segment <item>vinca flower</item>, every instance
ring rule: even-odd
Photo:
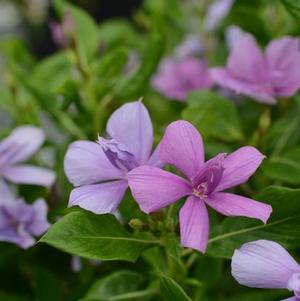
[[[165,96],[172,99],[180,101],[185,101],[187,97],[188,93],[197,90],[206,89],[212,87],[213,82],[207,68],[207,65],[205,61],[194,57],[190,57],[178,58],[169,57],[161,62],[158,72],[153,78],[152,82],[152,86],[158,91]]]
[[[266,240],[258,240],[244,244],[239,250],[235,250],[232,260],[232,275],[239,283],[246,286],[255,288],[280,289],[287,289],[292,292],[294,292],[294,297],[283,300],[282,301],[300,301],[300,266],[284,248],[279,244],[275,242]]]
[[[247,95],[260,102],[271,104],[276,103],[276,98],[281,97],[289,97],[294,95],[300,87],[300,62],[299,39],[290,37],[284,37],[270,42],[266,49],[264,54],[258,46],[254,38],[250,36],[245,36],[232,50],[228,60],[226,68],[211,68],[211,75],[216,83],[221,86],[237,93]]]
[[[168,126],[160,145],[159,157],[162,162],[175,166],[185,177],[178,176],[174,174],[152,166],[144,166],[136,168],[129,172],[128,179],[131,190],[142,211],[149,213],[155,211],[172,204],[183,197],[188,197],[185,203],[180,210],[179,217],[181,241],[182,246],[193,248],[202,252],[206,250],[209,232],[209,219],[206,206],[210,206],[218,212],[227,216],[243,216],[258,219],[266,223],[272,211],[271,206],[250,199],[245,197],[222,191],[239,185],[247,181],[260,165],[264,157],[255,147],[246,146],[241,148],[229,155],[222,153],[204,163],[204,151],[202,139],[199,133],[188,121],[175,121]]]
[[[45,139],[45,135],[43,131],[35,126],[20,126],[14,130],[11,135],[4,139],[0,143],[0,179],[18,184],[31,184],[49,187],[55,182],[55,173],[48,169],[34,166],[27,164],[21,164],[21,162],[28,160],[40,147],[43,143]],[[2,185],[5,185],[4,181]]]
[[[153,130],[151,120],[148,112],[144,105],[139,101],[135,102],[127,103],[115,111],[109,119],[106,128],[109,138],[99,137],[98,142],[82,141],[78,141],[71,144],[66,154],[64,164],[65,172],[70,182],[76,187],[71,193],[69,202],[69,206],[77,205],[85,209],[99,214],[106,213],[113,213],[117,208],[128,186],[127,181],[127,173],[131,170],[141,165],[161,166],[161,163],[158,158],[158,147],[151,155],[153,140]]]
[[[30,247],[35,244],[35,237],[39,236],[45,232],[50,225],[47,220],[47,207],[46,202],[42,199],[36,200],[33,204],[29,205],[22,199],[15,199],[9,190],[7,185],[4,185],[3,180],[0,183],[0,241],[3,241],[13,243],[25,249]]]

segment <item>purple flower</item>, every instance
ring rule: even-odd
[[[167,97],[180,101],[185,101],[189,92],[202,89],[210,88],[213,84],[212,80],[208,71],[206,62],[203,60],[191,57],[186,57],[181,59],[169,58],[162,61],[159,68],[158,73],[154,77],[152,81],[152,86],[158,91]]]
[[[295,294],[296,296],[282,301],[300,301],[300,266],[284,248],[279,244],[275,242],[266,240],[258,240],[244,244],[240,249],[235,251],[232,260],[232,276],[241,284],[250,287],[258,288],[281,289],[287,289]]]
[[[199,55],[203,53],[204,51],[204,46],[202,41],[197,34],[189,34],[184,40],[175,50],[175,56],[180,59]]]
[[[270,42],[266,49],[265,54],[259,48],[254,38],[248,36],[242,39],[239,44],[232,49],[226,68],[215,68],[211,69],[211,74],[216,83],[223,87],[227,88],[241,94],[249,96],[260,102],[272,104],[276,102],[276,97],[288,97],[293,96],[300,87],[300,64],[299,41],[297,38],[286,37]]]
[[[69,206],[77,205],[87,210],[97,213],[111,213],[115,211],[123,197],[128,186],[127,181],[127,173],[132,169],[141,165],[147,165],[160,166],[161,163],[158,158],[158,147],[151,155],[153,140],[153,130],[151,120],[148,112],[144,105],[139,101],[126,104],[121,107],[114,112],[108,121],[106,129],[109,139],[99,137],[98,142],[78,141],[71,144],[66,154],[64,164],[65,172],[70,182],[76,187],[71,193],[69,202]]]
[[[197,130],[189,123],[185,121],[175,121],[168,126],[160,145],[159,156],[162,162],[175,166],[186,178],[180,177],[171,173],[152,166],[141,166],[128,173],[129,186],[142,211],[148,213],[158,210],[171,204],[183,197],[188,196],[187,200],[180,211],[179,218],[182,245],[204,252],[207,246],[209,229],[209,219],[206,204],[225,216],[243,216],[260,219],[265,223],[268,219],[272,210],[271,206],[240,196],[222,191],[241,184],[247,181],[261,163],[264,157],[259,151],[250,146],[242,147],[230,155],[220,154],[204,163],[204,151],[202,139]]]
[[[215,29],[219,24],[226,16],[229,12],[230,11],[233,4],[234,0],[216,0],[209,6],[204,22],[205,28],[207,31],[211,31]]]
[[[47,187],[52,185],[55,180],[55,173],[49,169],[37,167],[27,164],[19,164],[22,162],[27,160],[38,150],[45,140],[45,136],[42,130],[36,127],[28,125],[16,128],[9,136],[0,142],[0,180],[3,179],[18,184],[29,184],[45,186]]]
[[[11,193],[9,191],[7,186],[0,180],[0,193],[1,197],[0,204],[0,241],[10,242],[16,244],[25,249],[31,247],[36,242],[34,237],[42,235],[48,228],[49,224],[47,221],[47,207],[46,202],[42,199],[38,199],[31,205],[26,204],[22,199],[15,200]]]

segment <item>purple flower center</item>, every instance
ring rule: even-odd
[[[226,153],[221,153],[204,164],[204,165],[198,173],[192,180],[193,188],[193,195],[204,200],[212,193],[213,193],[216,188],[220,182],[222,178],[224,168],[223,168],[222,164],[226,156]]]
[[[138,164],[134,155],[127,150],[124,146],[113,139],[107,139],[100,137],[99,136],[98,141],[99,145],[101,146],[105,154],[108,159],[114,166],[123,171],[127,173],[129,171],[138,166]]]
[[[300,299],[300,273],[294,273],[290,278],[288,281],[287,287],[289,290],[294,292],[296,298],[299,299]]]

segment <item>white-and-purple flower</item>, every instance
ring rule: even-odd
[[[127,179],[127,173],[134,168],[143,165],[162,166],[158,158],[158,147],[152,154],[153,138],[153,130],[151,120],[148,111],[140,101],[124,104],[112,114],[108,121],[106,130],[109,138],[107,139],[99,137],[98,142],[82,141],[78,141],[71,144],[66,154],[64,164],[65,172],[70,182],[76,187],[71,193],[69,202],[69,206],[77,205],[87,210],[100,214],[114,212],[117,208],[128,186]]]
[[[128,179],[131,190],[142,211],[149,213],[160,209],[174,203],[179,199],[188,196],[187,200],[180,211],[179,218],[182,246],[193,248],[204,253],[207,247],[209,232],[209,219],[206,206],[210,206],[218,212],[227,216],[242,216],[259,219],[265,223],[268,219],[272,211],[272,206],[244,197],[222,191],[246,182],[259,166],[265,157],[254,147],[246,146],[239,149],[230,155],[220,154],[208,161],[204,162],[204,149],[202,139],[198,131],[187,121],[175,121],[168,126],[160,145],[159,157],[162,162],[175,166],[186,178],[181,177],[152,166],[144,166],[134,169],[128,173]]]
[[[283,97],[290,97],[294,95],[300,87],[300,63],[299,38],[285,37],[271,41],[267,47],[264,54],[259,47],[254,38],[250,36],[245,36],[232,50],[228,59],[226,68],[211,68],[211,75],[216,83],[221,86],[237,93],[247,95],[260,102],[271,104],[276,103],[276,98]]]
[[[4,183],[1,184],[5,186],[4,182],[9,181],[16,184],[30,184],[48,187],[54,183],[55,179],[55,173],[48,169],[34,166],[27,164],[21,164],[30,158],[42,145],[45,139],[45,134],[41,129],[36,127],[27,125],[16,128],[9,136],[0,142],[0,181]]]
[[[255,288],[280,289],[287,289],[295,294],[295,296],[281,301],[300,301],[300,266],[284,248],[279,244],[275,242],[266,240],[259,240],[244,244],[241,248],[235,251],[232,260],[232,275],[239,283],[246,286]]]
[[[39,236],[45,232],[50,225],[47,220],[47,207],[46,202],[42,199],[36,200],[33,204],[29,205],[22,199],[16,199],[12,194],[6,185],[2,182],[0,182],[0,241],[14,243],[22,248],[26,249],[34,245],[36,241],[35,237]]]
[[[207,89],[213,86],[213,82],[209,73],[206,62],[198,58],[192,57],[186,57],[180,58],[171,57],[164,59],[161,63],[157,74],[155,74],[152,80],[152,86],[163,95],[169,98],[180,101],[186,101],[188,93],[196,90]]]

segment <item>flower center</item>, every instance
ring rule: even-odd
[[[225,158],[226,154],[222,153],[215,157],[205,163],[204,165],[198,173],[192,180],[193,188],[193,194],[197,197],[202,199],[206,199],[211,193],[213,193],[216,188],[220,182],[222,178],[224,168],[223,168],[222,164]]]
[[[128,151],[126,149],[124,146],[113,139],[107,139],[100,137],[99,136],[98,141],[97,141],[102,148],[106,156],[111,163],[116,167],[121,170],[125,172],[127,172],[138,166],[138,164],[136,160],[134,155]]]

